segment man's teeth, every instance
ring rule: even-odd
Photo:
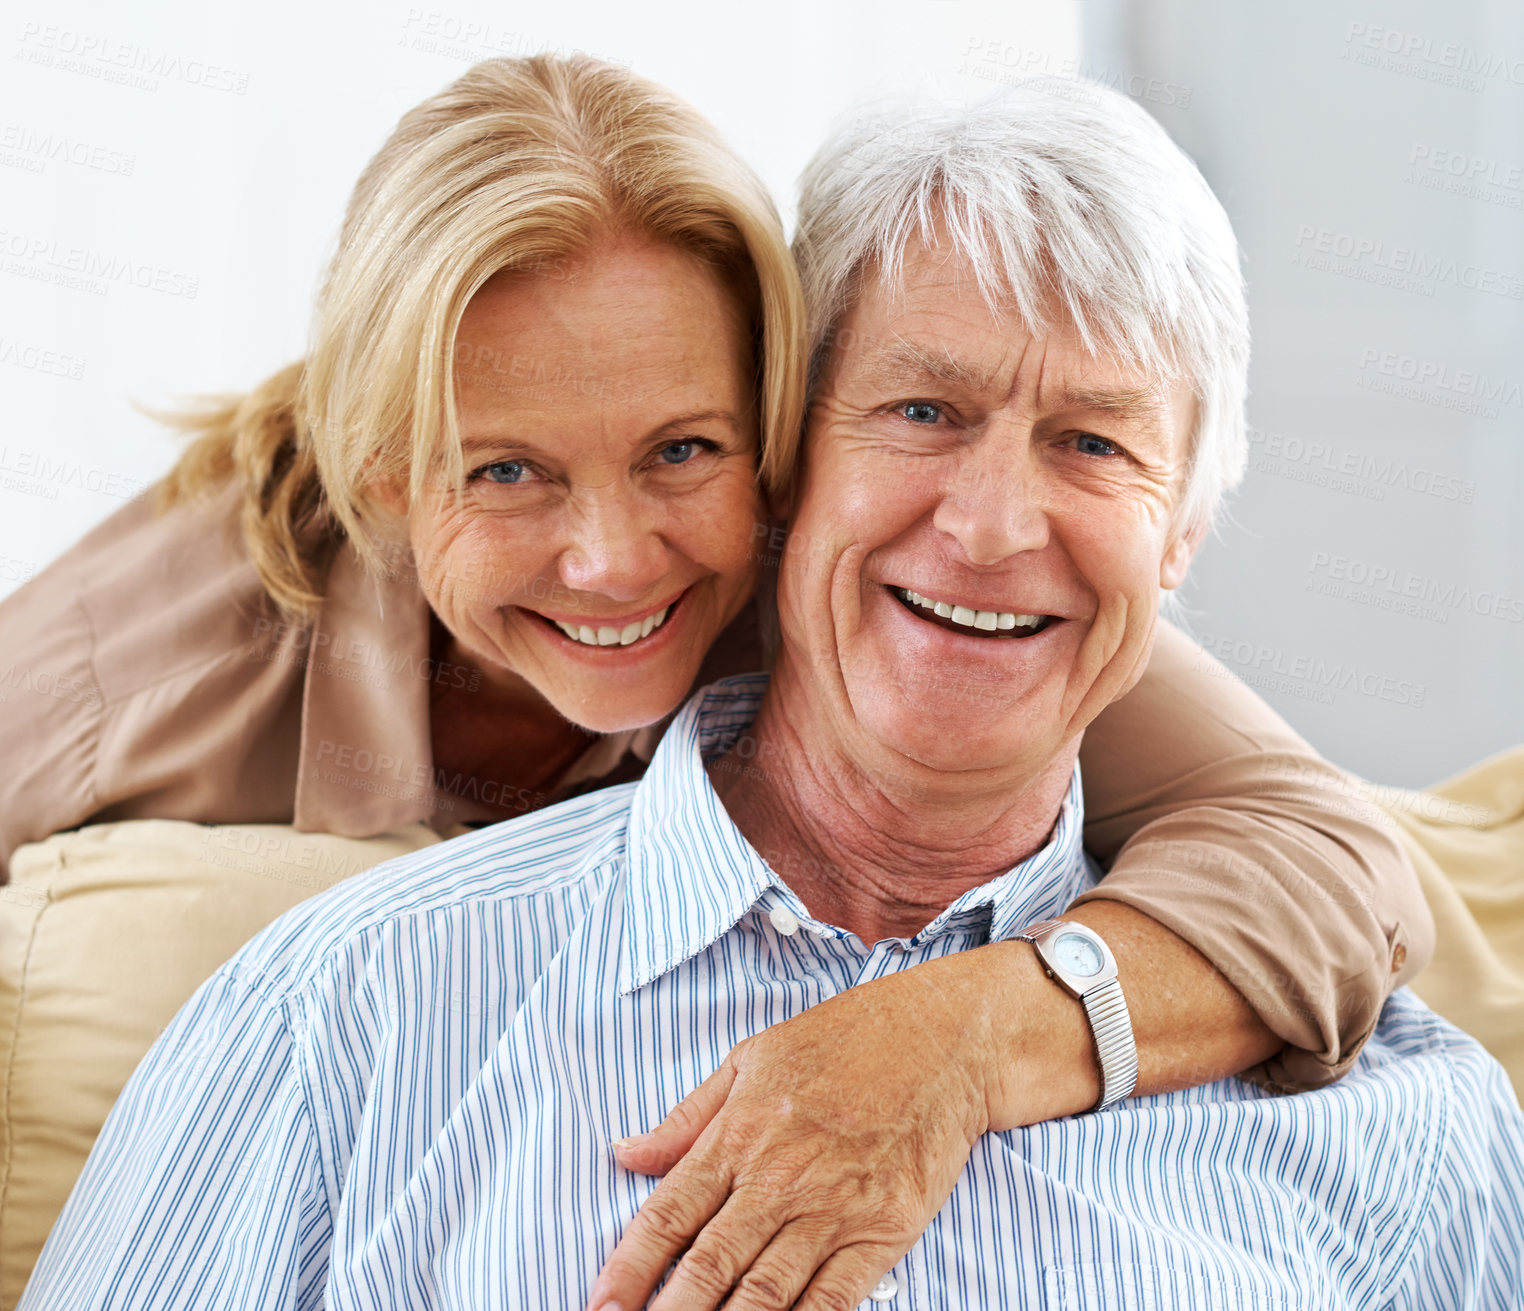
[[[647,636],[663,624],[670,610],[669,605],[640,621],[633,621],[622,629],[604,626],[595,629],[588,625],[572,625],[559,621],[555,621],[557,627],[568,637],[583,644],[593,646],[627,646]]]
[[[969,607],[932,600],[909,589],[898,589],[901,596],[912,604],[932,612],[939,617],[950,619],[955,624],[985,631],[1007,631],[1019,628],[1035,628],[1042,624],[1045,617],[1040,615],[975,610]]]

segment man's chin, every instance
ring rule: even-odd
[[[925,706],[913,710],[904,705],[883,708],[888,712],[858,719],[866,734],[886,751],[927,769],[951,775],[1012,768],[1022,762],[1038,764],[1026,759],[1044,745],[1025,715],[1012,711],[997,715],[960,708],[954,701],[938,706]]]

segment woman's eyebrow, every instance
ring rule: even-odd
[[[669,418],[658,427],[651,430],[653,436],[662,435],[698,424],[713,422],[723,422],[735,427],[740,427],[740,420],[732,411],[720,409],[707,409],[682,414]]]
[[[538,448],[529,443],[517,440],[505,435],[500,436],[488,433],[462,437],[461,448],[466,455],[482,452],[505,453],[534,453]]]
[[[461,450],[468,455],[481,452],[537,454],[544,449],[542,445],[519,440],[505,432],[501,434],[486,429],[473,434],[462,434]],[[654,438],[685,430],[695,425],[722,421],[736,428],[741,427],[741,421],[732,411],[721,409],[704,409],[675,415],[666,419],[658,426],[645,432],[646,438]]]

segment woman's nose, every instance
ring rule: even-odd
[[[558,571],[562,582],[574,590],[602,595],[620,603],[646,599],[668,569],[668,549],[656,527],[635,496],[605,493],[584,498],[571,515],[565,544],[559,556]]]

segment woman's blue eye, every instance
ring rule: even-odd
[[[924,424],[936,423],[941,417],[941,408],[935,404],[924,402],[910,402],[901,407],[903,415],[913,423]]]
[[[666,464],[681,464],[689,461],[699,448],[697,441],[688,441],[671,443],[661,449],[660,457]]]
[[[1120,454],[1120,448],[1108,440],[1091,434],[1081,434],[1078,439],[1078,449],[1087,454],[1102,456]]]
[[[526,474],[526,465],[519,461],[502,461],[485,466],[481,471],[481,476],[496,483],[505,484],[512,484],[520,482]]]
[[[667,464],[676,465],[687,463],[697,455],[704,452],[720,452],[723,448],[715,442],[704,438],[691,438],[683,441],[670,443],[659,450],[660,459]]]

